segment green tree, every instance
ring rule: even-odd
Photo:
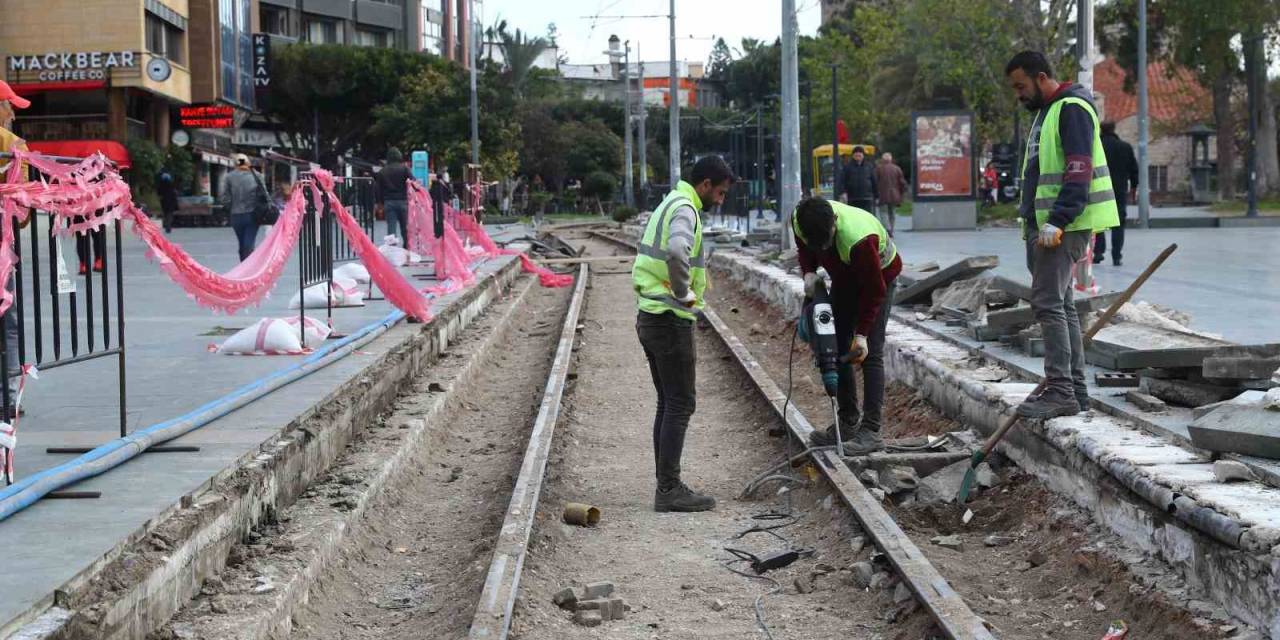
[[[293,44],[278,50],[273,59],[273,76],[266,113],[280,127],[283,145],[299,150],[315,150],[314,129],[319,128],[319,154],[325,164],[330,164],[336,155],[353,151],[371,157],[380,154],[388,139],[371,132],[378,108],[396,99],[401,89],[403,79],[415,76],[438,59],[431,55],[383,48],[328,45]]]
[[[556,134],[563,140],[566,147],[565,160],[568,176],[574,178],[583,179],[592,173],[603,171],[615,175],[621,173],[623,148],[622,140],[605,126],[599,122],[588,121],[584,122],[568,122],[559,127]]]
[[[603,171],[597,171],[588,175],[583,183],[582,190],[583,196],[594,199],[598,213],[603,214],[602,202],[611,199],[617,187],[617,181],[613,174]]]
[[[525,83],[538,58],[549,46],[549,42],[541,37],[529,37],[517,28],[514,33],[508,32],[504,21],[497,30],[497,35],[501,43],[504,55],[506,73],[511,86],[517,98],[522,97]]]
[[[714,80],[723,80],[728,71],[729,67],[733,63],[733,58],[729,47],[723,38],[717,38],[710,54],[707,66],[707,75]]]

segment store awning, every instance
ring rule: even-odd
[[[60,141],[31,141],[27,143],[30,150],[47,155],[80,158],[87,158],[95,153],[100,152],[122,169],[127,169],[131,167],[131,159],[126,149],[121,143],[108,140],[64,140]]]
[[[87,91],[107,88],[105,79],[85,81],[46,82],[15,84],[11,85],[15,92],[22,96],[27,96],[45,92],[62,91]]]

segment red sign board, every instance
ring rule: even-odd
[[[199,128],[222,129],[235,127],[234,116],[234,107],[222,104],[196,104],[179,108],[179,123],[182,128]]]
[[[973,154],[974,118],[971,112],[918,112],[913,115],[913,141],[915,165],[914,178],[914,196],[923,199],[965,199],[974,197],[974,158]]]

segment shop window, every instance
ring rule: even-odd
[[[1168,191],[1168,166],[1164,165],[1149,165],[1149,179],[1150,191],[1157,193],[1163,193]]]

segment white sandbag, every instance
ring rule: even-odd
[[[304,342],[306,347],[313,348],[318,344],[326,340],[332,332],[332,328],[328,324],[323,321],[308,317],[305,318],[305,326],[301,323],[298,317],[295,316],[283,319],[296,329],[302,326],[301,334],[305,334],[305,338]]]
[[[299,354],[303,352],[299,333],[295,325],[291,326],[285,319],[264,318],[226,339],[216,351],[221,354],[238,355],[278,355]]]
[[[340,292],[342,303],[334,301],[334,306],[341,306],[345,307],[358,306],[364,306],[364,291],[356,281],[350,278],[340,277],[335,274],[332,282],[335,292]]]
[[[399,267],[406,266],[409,262],[409,256],[410,252],[398,246],[391,244],[383,244],[378,247],[379,252],[393,265]]]
[[[357,262],[349,262],[334,269],[334,274],[335,278],[347,278],[361,284],[366,284],[370,282],[371,278],[367,269],[364,265]]]
[[[303,290],[301,300],[299,294],[295,293],[289,302],[288,308],[293,309],[300,309],[300,302],[305,302],[306,308],[324,308],[330,304],[329,297],[326,293],[329,287],[329,283],[318,283]],[[333,307],[342,305],[342,293],[336,290],[332,303]]]

